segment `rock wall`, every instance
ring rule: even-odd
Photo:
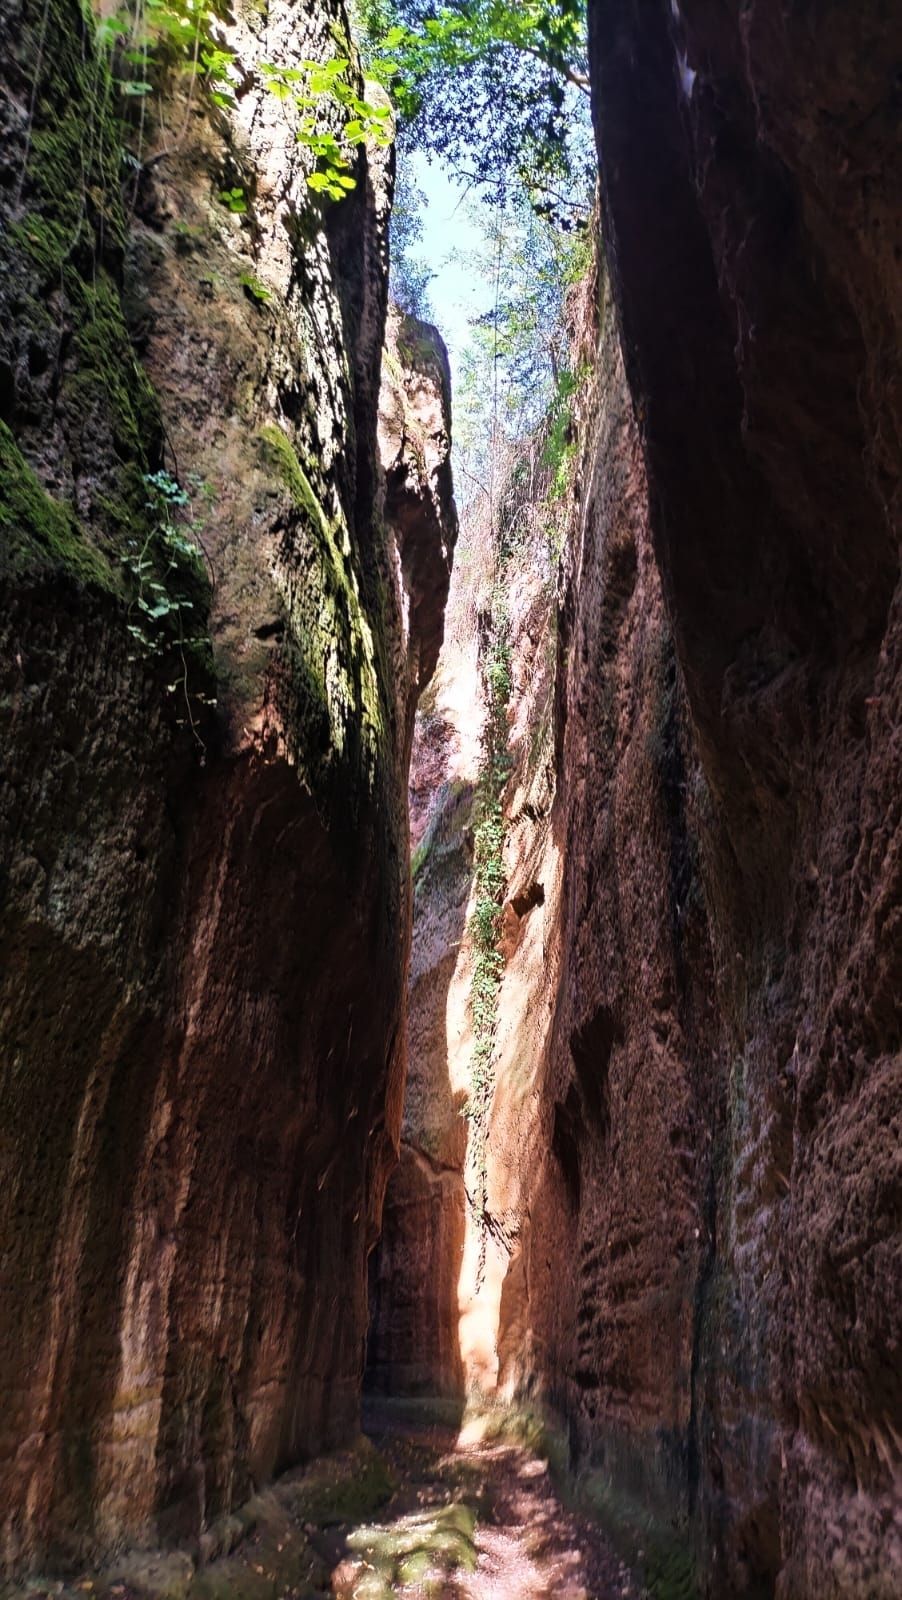
[[[425,1023],[417,996],[420,984],[430,984],[455,965],[454,943],[469,885],[469,860],[451,861],[451,840],[441,847],[457,889],[452,890],[450,916],[429,897],[435,923],[428,932],[418,916],[411,955],[408,1000],[408,1063],[399,1165],[389,1181],[381,1239],[370,1259],[369,1386],[375,1391],[440,1394],[458,1390],[460,1374],[456,1304],[456,1273],[463,1242],[462,1123],[449,1087],[441,1045],[445,1034],[436,1016]],[[417,320],[391,312],[380,416],[380,448],[386,468],[387,504],[411,562],[429,556],[421,534],[430,521],[429,505],[438,510],[445,500],[444,485],[450,472],[447,355],[435,332]],[[423,854],[423,835],[437,787],[461,797],[460,815],[467,815],[466,782],[460,775],[462,757],[447,721],[429,712],[414,738],[410,783],[423,789],[427,808],[412,817],[411,841],[415,865]],[[430,680],[436,667],[441,638],[424,629],[421,635]],[[414,873],[414,904],[424,904]],[[432,758],[424,751],[423,728]],[[439,685],[430,684],[431,701]]]
[[[458,1284],[464,1244],[466,1207],[463,1172],[467,1140],[461,1105],[467,1086],[453,1087],[447,1018],[452,1005],[458,1025],[467,1029],[467,988],[455,979],[472,878],[472,848],[468,846],[474,776],[446,717],[439,712],[420,721],[414,743],[411,785],[428,785],[429,812],[414,820],[411,841],[414,854],[414,929],[409,989],[408,1070],[399,1167],[388,1182],[381,1240],[371,1258],[371,1321],[368,1352],[367,1384],[374,1392],[452,1395],[462,1392],[462,1374],[458,1327]],[[447,657],[440,669],[440,684],[446,680]],[[435,837],[423,838],[431,821]],[[442,893],[436,893],[438,872],[442,879]]]
[[[527,597],[516,604],[525,672],[512,694],[502,981],[487,1162],[489,1252],[480,1285],[458,1275],[460,1378],[510,1401],[539,1400],[565,1419],[585,1492],[638,1554],[652,1593],[792,1600],[891,1600],[902,1568],[900,1469],[900,816],[898,484],[899,167],[895,148],[897,32],[885,7],[802,7],[599,0],[589,6],[606,266],[593,378],[580,403],[575,509],[558,605],[553,771],[526,757],[541,733]],[[412,1160],[387,1244],[412,1286],[448,1246],[441,1225],[417,1226],[432,1245],[404,1257],[404,1206],[435,1209],[436,1180]],[[425,1373],[454,1374],[433,1340],[455,1307],[447,1292],[434,1310],[416,1309]],[[447,1008],[440,1045],[424,1041],[433,1079],[473,1050]],[[473,1290],[484,1311],[475,1344]]]
[[[311,163],[257,65],[331,56],[348,24],[340,4],[239,6],[226,31],[241,89],[232,107],[216,110],[190,74],[163,72],[141,120],[140,158],[123,169],[115,90],[78,0],[3,0],[0,169],[0,582],[2,586],[0,868],[0,1171],[7,1200],[0,1225],[0,1549],[7,1570],[88,1560],[124,1541],[191,1536],[290,1461],[349,1437],[356,1428],[366,1320],[366,1268],[398,1129],[404,1065],[403,981],[409,937],[406,772],[415,700],[435,661],[456,527],[448,471],[422,481],[423,524],[388,525],[375,435],[386,298],[390,152],[358,151],[354,189],[340,205],[318,201],[305,183]]]
[[[631,1094],[652,1093],[640,1152],[661,1197],[618,1248],[623,1332],[605,1328],[592,1365],[601,1382],[601,1435],[614,1423],[646,1459],[678,1445],[678,1480],[698,1514],[714,1593],[889,1597],[897,1583],[901,1535],[892,1485],[898,1463],[899,1146],[898,297],[899,166],[893,150],[895,34],[883,7],[793,13],[767,0],[741,8],[659,4],[638,17],[631,4],[589,6],[607,254],[648,480],[649,526],[679,666],[674,715],[685,736],[667,736],[658,833],[668,848],[668,903],[625,936],[622,883],[636,842],[623,840],[616,877],[625,967],[604,972],[602,1030],[592,1035],[592,1055],[614,1089],[638,1040],[628,1014],[638,1000],[652,1020]],[[632,1253],[676,1230],[660,1302],[635,1295]],[[653,1374],[668,1341],[674,1396],[642,1417],[644,1382],[622,1379],[646,1339]],[[606,1138],[620,1146],[617,1181],[626,1170],[629,1120],[612,1112]],[[670,974],[649,952],[665,942]],[[578,1076],[583,1034],[571,1041]],[[618,1389],[639,1414],[623,1416]]]
[[[399,1166],[387,1184],[382,1237],[371,1258],[371,1320],[366,1384],[374,1393],[461,1396],[465,1381],[460,1332],[460,1284],[468,1220],[465,1172],[468,1144],[464,1107],[468,1094],[472,1041],[467,930],[473,877],[473,803],[479,763],[479,737],[483,715],[476,653],[446,647],[427,705],[417,719],[411,771],[411,836],[413,875],[413,935],[408,997],[408,1069]]]
[[[519,1227],[502,1294],[498,1340],[502,1394],[541,1401],[567,1420],[573,1465],[584,1475],[584,1491],[640,1563],[652,1594],[693,1594],[692,1555],[684,1540],[697,1506],[696,1428],[701,1426],[699,1320],[717,1245],[712,1204],[716,1162],[725,1173],[720,1041],[713,997],[713,963],[699,853],[699,816],[710,814],[710,796],[695,751],[649,527],[647,477],[608,286],[602,281],[600,330],[594,374],[580,406],[584,450],[576,481],[577,511],[566,561],[558,628],[555,799],[546,827],[562,863],[543,907],[545,1008],[537,1043],[531,1135],[517,1162]],[[493,1146],[499,1166],[511,1166],[509,1119],[495,1120]],[[702,1564],[723,1533],[711,1528],[699,1543]]]
[[[534,1167],[544,1154],[537,1115],[549,1019],[562,860],[550,825],[554,787],[554,584],[546,539],[556,513],[536,495],[536,479],[549,483],[541,441],[521,468],[504,515],[520,536],[517,559],[499,562],[493,581],[480,578],[481,545],[464,521],[465,556],[452,579],[452,634],[416,723],[410,786],[414,907],[409,996],[409,1066],[400,1161],[387,1186],[382,1237],[371,1259],[372,1310],[367,1385],[378,1393],[455,1398],[513,1391],[531,1333],[513,1259],[522,1262],[520,1241]],[[503,663],[508,780],[504,786],[503,901],[496,920],[501,966],[488,1114],[482,1115],[473,998],[479,957],[476,840],[493,758],[486,744],[491,712],[487,674],[494,642],[496,667]]]

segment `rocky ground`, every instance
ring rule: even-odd
[[[366,1416],[368,1434],[354,1448],[311,1463],[255,1496],[238,1514],[223,1519],[191,1549],[139,1553],[63,1582],[34,1579],[22,1588],[0,1588],[4,1600],[204,1600],[394,1600],[642,1600],[643,1592],[594,1523],[564,1502],[542,1451],[552,1448],[549,1436],[529,1435],[510,1414],[489,1412],[460,1424],[447,1402],[440,1414],[424,1403],[405,1408],[388,1402]]]
[[[346,1538],[348,1554],[332,1574],[333,1593],[349,1600],[390,1600],[394,1596],[463,1600],[637,1600],[641,1592],[596,1526],[564,1504],[554,1485],[549,1464],[526,1447],[494,1434],[483,1418],[459,1430],[434,1423],[408,1422],[375,1414],[369,1428],[400,1485],[376,1522],[356,1528]]]

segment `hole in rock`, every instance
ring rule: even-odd
[[[535,908],[545,903],[545,891],[543,885],[539,882],[533,882],[523,891],[513,897],[511,902],[512,906],[518,917],[522,918]]]
[[[579,1129],[579,1107],[576,1094],[572,1089],[566,1103],[555,1104],[552,1146],[563,1176],[571,1208],[575,1212],[579,1211],[581,1192],[580,1162],[578,1137]]]
[[[277,619],[260,626],[254,630],[255,637],[259,640],[264,641],[281,639],[284,635],[285,629],[284,619]]]
[[[570,1044],[572,1057],[581,1096],[587,1119],[598,1134],[604,1137],[607,1133],[610,1121],[608,1102],[608,1075],[611,1057],[615,1047],[623,1038],[622,1029],[615,1010],[605,1005],[599,1005],[588,1021],[571,1035]]]

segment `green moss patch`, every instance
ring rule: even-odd
[[[489,1118],[494,1095],[496,1039],[504,961],[501,951],[502,907],[506,884],[504,853],[506,826],[503,799],[511,769],[508,745],[507,710],[511,692],[511,653],[506,598],[499,578],[493,591],[488,634],[480,650],[480,667],[487,711],[474,804],[474,871],[475,907],[468,924],[473,951],[470,1003],[474,1042],[467,1114],[470,1125],[469,1160],[474,1173],[476,1222],[479,1232],[478,1284],[485,1270],[488,1203],[487,1139]]]
[[[468,1411],[468,1428],[477,1430],[480,1438],[487,1443],[503,1443],[518,1446],[534,1457],[547,1462],[558,1487],[566,1490],[569,1480],[569,1446],[565,1433],[537,1409],[524,1405],[512,1404],[486,1407],[478,1406]]]
[[[627,1494],[606,1473],[594,1472],[580,1478],[577,1485],[578,1501],[601,1525],[624,1560],[641,1572],[646,1589],[652,1600],[700,1600],[694,1555],[687,1534],[669,1525],[643,1502]]]
[[[0,532],[2,539],[0,558],[5,566],[15,572],[42,567],[63,569],[80,582],[95,584],[110,591],[115,587],[113,572],[107,560],[86,541],[83,530],[70,508],[48,494],[22,455],[8,427],[0,421]]]
[[[355,1522],[369,1516],[390,1497],[396,1486],[383,1458],[369,1441],[362,1439],[351,1458],[344,1454],[318,1462],[297,1480],[286,1480],[283,1487],[293,1513],[303,1520],[325,1527]]]
[[[159,458],[162,430],[154,393],[134,357],[120,302],[120,278],[126,231],[120,188],[121,138],[114,107],[115,90],[106,61],[96,52],[93,17],[74,0],[26,0],[22,18],[24,59],[38,65],[18,220],[0,236],[0,318],[6,305],[16,305],[6,336],[11,366],[21,358],[15,349],[27,334],[29,349],[57,374],[56,394],[41,425],[49,443],[70,465],[80,485],[80,514],[85,536],[116,559],[123,530],[143,521],[143,475]]]
[[[297,753],[316,791],[329,786],[337,774],[352,769],[364,788],[371,788],[382,749],[386,723],[377,625],[372,626],[363,604],[348,533],[342,520],[328,516],[287,434],[277,425],[266,425],[259,434],[263,456],[287,492],[310,539],[288,552],[277,576],[289,624],[286,649],[291,664],[296,706]]]
[[[474,1572],[477,1562],[475,1542],[476,1514],[471,1507],[458,1502],[399,1517],[390,1523],[360,1527],[348,1536],[347,1545],[359,1574],[350,1579],[346,1591],[363,1600],[364,1595],[376,1600],[395,1595],[399,1588],[416,1585],[423,1596],[446,1594],[446,1583],[457,1574]]]

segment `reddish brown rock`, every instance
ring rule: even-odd
[[[0,1223],[0,1557],[8,1568],[79,1562],[126,1541],[192,1537],[284,1465],[356,1432],[366,1321],[366,1262],[398,1133],[404,1064],[403,994],[409,923],[406,772],[413,707],[436,650],[455,527],[447,475],[435,490],[428,525],[396,536],[386,524],[376,438],[391,176],[385,152],[361,153],[356,190],[323,220],[305,183],[304,153],[254,77],[229,118],[201,115],[180,76],[166,118],[187,136],[149,149],[129,232],[119,205],[119,134],[98,94],[106,81],[79,5],[3,4],[3,270],[0,279],[2,718],[0,995],[3,1217]],[[184,631],[136,641],[133,625],[144,616],[123,572],[149,538],[146,474],[164,468],[188,489],[213,588],[193,564],[162,568],[162,592],[193,597]],[[335,5],[297,10],[276,4],[231,23],[229,37],[245,69],[276,52],[286,62],[334,50]],[[216,196],[240,179],[248,211],[233,215]],[[157,396],[138,368],[124,313]]]
[[[475,1302],[459,1294],[465,1372],[502,1397],[542,1399],[568,1418],[573,1451],[605,1513],[634,1532],[651,1582],[690,1585],[690,1569],[711,1599],[893,1600],[902,1568],[900,1334],[900,808],[898,517],[899,164],[895,141],[897,36],[886,7],[785,8],[772,0],[724,6],[599,0],[589,8],[611,307],[604,295],[595,380],[581,401],[578,504],[566,560],[555,703],[554,801],[536,799],[520,767],[506,797],[508,882],[494,1102],[487,1141],[489,1248]],[[511,752],[522,751],[523,685],[514,689]],[[530,607],[514,603],[515,635]]]
[[[472,803],[478,755],[478,729],[460,730],[463,706],[478,723],[478,680],[473,659],[454,650],[445,656],[430,694],[430,709],[418,718],[411,772],[414,917],[408,1000],[408,1066],[400,1165],[388,1183],[381,1241],[371,1260],[371,1318],[367,1380],[373,1392],[454,1395],[462,1393],[465,1375],[460,1346],[460,1284],[467,1227],[465,1169],[468,1139],[463,1107],[467,1096],[471,1036],[468,1013],[469,977],[466,929],[472,882]]]
[[[816,1597],[889,1596],[896,1588],[902,1538],[894,1495],[899,1286],[899,765],[897,639],[899,417],[897,367],[899,168],[894,144],[893,29],[884,7],[834,8],[820,20],[759,0],[742,10],[660,3],[639,24],[628,5],[590,7],[607,248],[649,479],[650,527],[681,668],[675,702],[689,738],[671,740],[665,775],[671,860],[669,905],[627,942],[626,991],[669,1020],[645,1058],[646,1070],[674,1045],[674,984],[649,983],[649,952],[669,926],[680,1029],[696,1062],[685,1112],[669,1098],[680,1077],[668,1066],[648,1112],[642,1164],[661,1176],[672,1217],[687,1203],[686,1289],[640,1319],[657,1352],[682,1327],[683,1361],[671,1360],[688,1422],[682,1479],[699,1514],[714,1590]],[[615,1031],[601,1053],[610,1086],[635,1033],[612,994]],[[637,1346],[636,1329],[603,1341],[618,1361]],[[600,1432],[616,1417],[614,1384],[604,1383]],[[617,856],[620,883],[636,843],[624,839]],[[624,1132],[612,1101],[611,1149]],[[680,1182],[665,1175],[685,1150]],[[698,955],[709,944],[711,981]],[[695,1262],[691,1208],[699,1212]]]

